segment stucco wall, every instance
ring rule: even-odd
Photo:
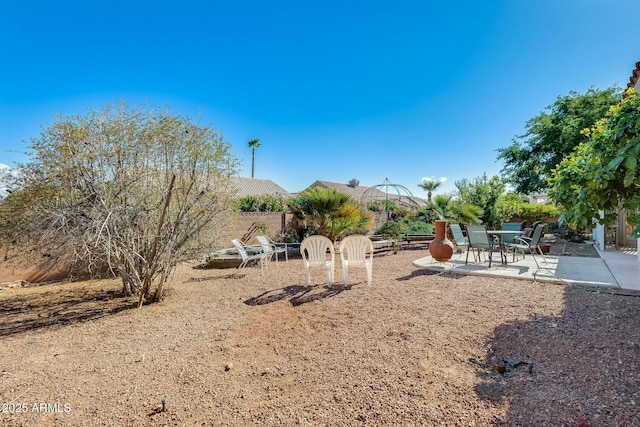
[[[227,238],[229,246],[231,246],[230,239],[240,239],[247,244],[258,244],[254,236],[265,234],[271,237],[277,236],[282,231],[286,229],[286,225],[292,215],[279,212],[241,212],[235,220],[235,227],[231,235]],[[267,226],[266,231],[258,227],[264,224]]]

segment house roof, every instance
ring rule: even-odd
[[[357,185],[353,186],[353,185],[317,180],[307,188],[314,188],[319,187],[327,189],[334,189],[341,193],[347,194],[359,201],[363,201],[365,195],[367,200],[385,200],[387,197],[392,200],[397,200],[403,205],[410,207],[417,207],[426,204],[426,200],[410,195],[406,195],[389,192],[388,194],[380,190],[376,187],[370,187]]]
[[[638,61],[637,63],[636,61],[636,66],[631,75],[629,83],[627,84],[627,88],[631,88],[638,89],[638,82],[640,78],[640,61]]]
[[[362,186],[352,186],[345,184],[326,181],[317,180],[307,188],[314,188],[319,187],[327,189],[334,189],[341,193],[347,194],[359,201],[361,200],[365,192],[370,189],[370,187]],[[377,196],[376,189],[373,189],[374,193],[371,195]],[[382,197],[385,193],[379,192]]]
[[[250,178],[234,176],[232,179],[235,187],[238,191],[238,197],[254,196],[255,197],[265,195],[277,196],[287,198],[291,197],[291,194],[286,190],[271,180],[265,179]]]

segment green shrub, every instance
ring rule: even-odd
[[[404,234],[433,234],[433,225],[420,221],[416,221],[404,218],[399,220],[391,220],[387,221],[375,231],[375,234],[382,234],[397,238]]]
[[[558,215],[557,209],[552,205],[543,204],[539,204],[521,203],[519,206],[518,216],[524,220],[526,220],[530,223],[545,218],[554,217]]]
[[[403,234],[407,233],[409,229],[408,225],[403,221],[388,220],[380,227],[375,231],[375,234],[387,235],[394,238],[399,238]]]
[[[269,195],[262,195],[260,196],[247,196],[243,197],[238,200],[238,209],[242,212],[284,212],[285,204],[282,199]]]

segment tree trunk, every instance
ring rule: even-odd
[[[254,170],[255,152],[255,148],[252,148],[252,165],[251,174],[251,178],[254,178]]]
[[[140,291],[140,296],[138,304],[138,309],[142,306],[144,298],[146,297],[150,290],[155,268],[157,268],[157,259],[156,261],[159,239],[160,241],[160,234],[165,221],[166,214],[168,210],[174,183],[176,179],[175,173],[172,178],[166,193],[164,206],[159,221],[155,239],[152,248],[148,257],[145,275],[143,281],[143,285]]]

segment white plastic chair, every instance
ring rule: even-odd
[[[258,252],[249,254],[248,249],[251,249],[246,245],[239,239],[233,239],[232,243],[238,251],[241,256],[242,260],[241,264],[238,266],[237,270],[241,270],[246,266],[249,261],[255,260],[259,260],[261,269],[261,275],[264,276],[264,262],[268,255],[268,254],[263,251]]]
[[[334,276],[334,253],[333,242],[326,237],[318,235],[314,235],[308,237],[302,241],[300,249],[306,272],[306,287],[309,287],[310,283],[310,269],[313,267],[325,267],[327,271],[329,288],[331,288]]]
[[[348,286],[348,271],[350,266],[361,266],[365,268],[367,278],[367,282],[369,286],[371,285],[372,275],[373,254],[374,250],[372,242],[367,236],[359,235],[352,235],[344,238],[341,242],[339,247],[344,279],[344,287]]]
[[[288,261],[287,249],[286,246],[279,246],[274,242],[266,235],[256,236],[256,238],[261,245],[265,253],[267,253],[267,259],[270,260],[275,253],[276,262],[278,262],[278,253],[284,253],[287,261]]]

